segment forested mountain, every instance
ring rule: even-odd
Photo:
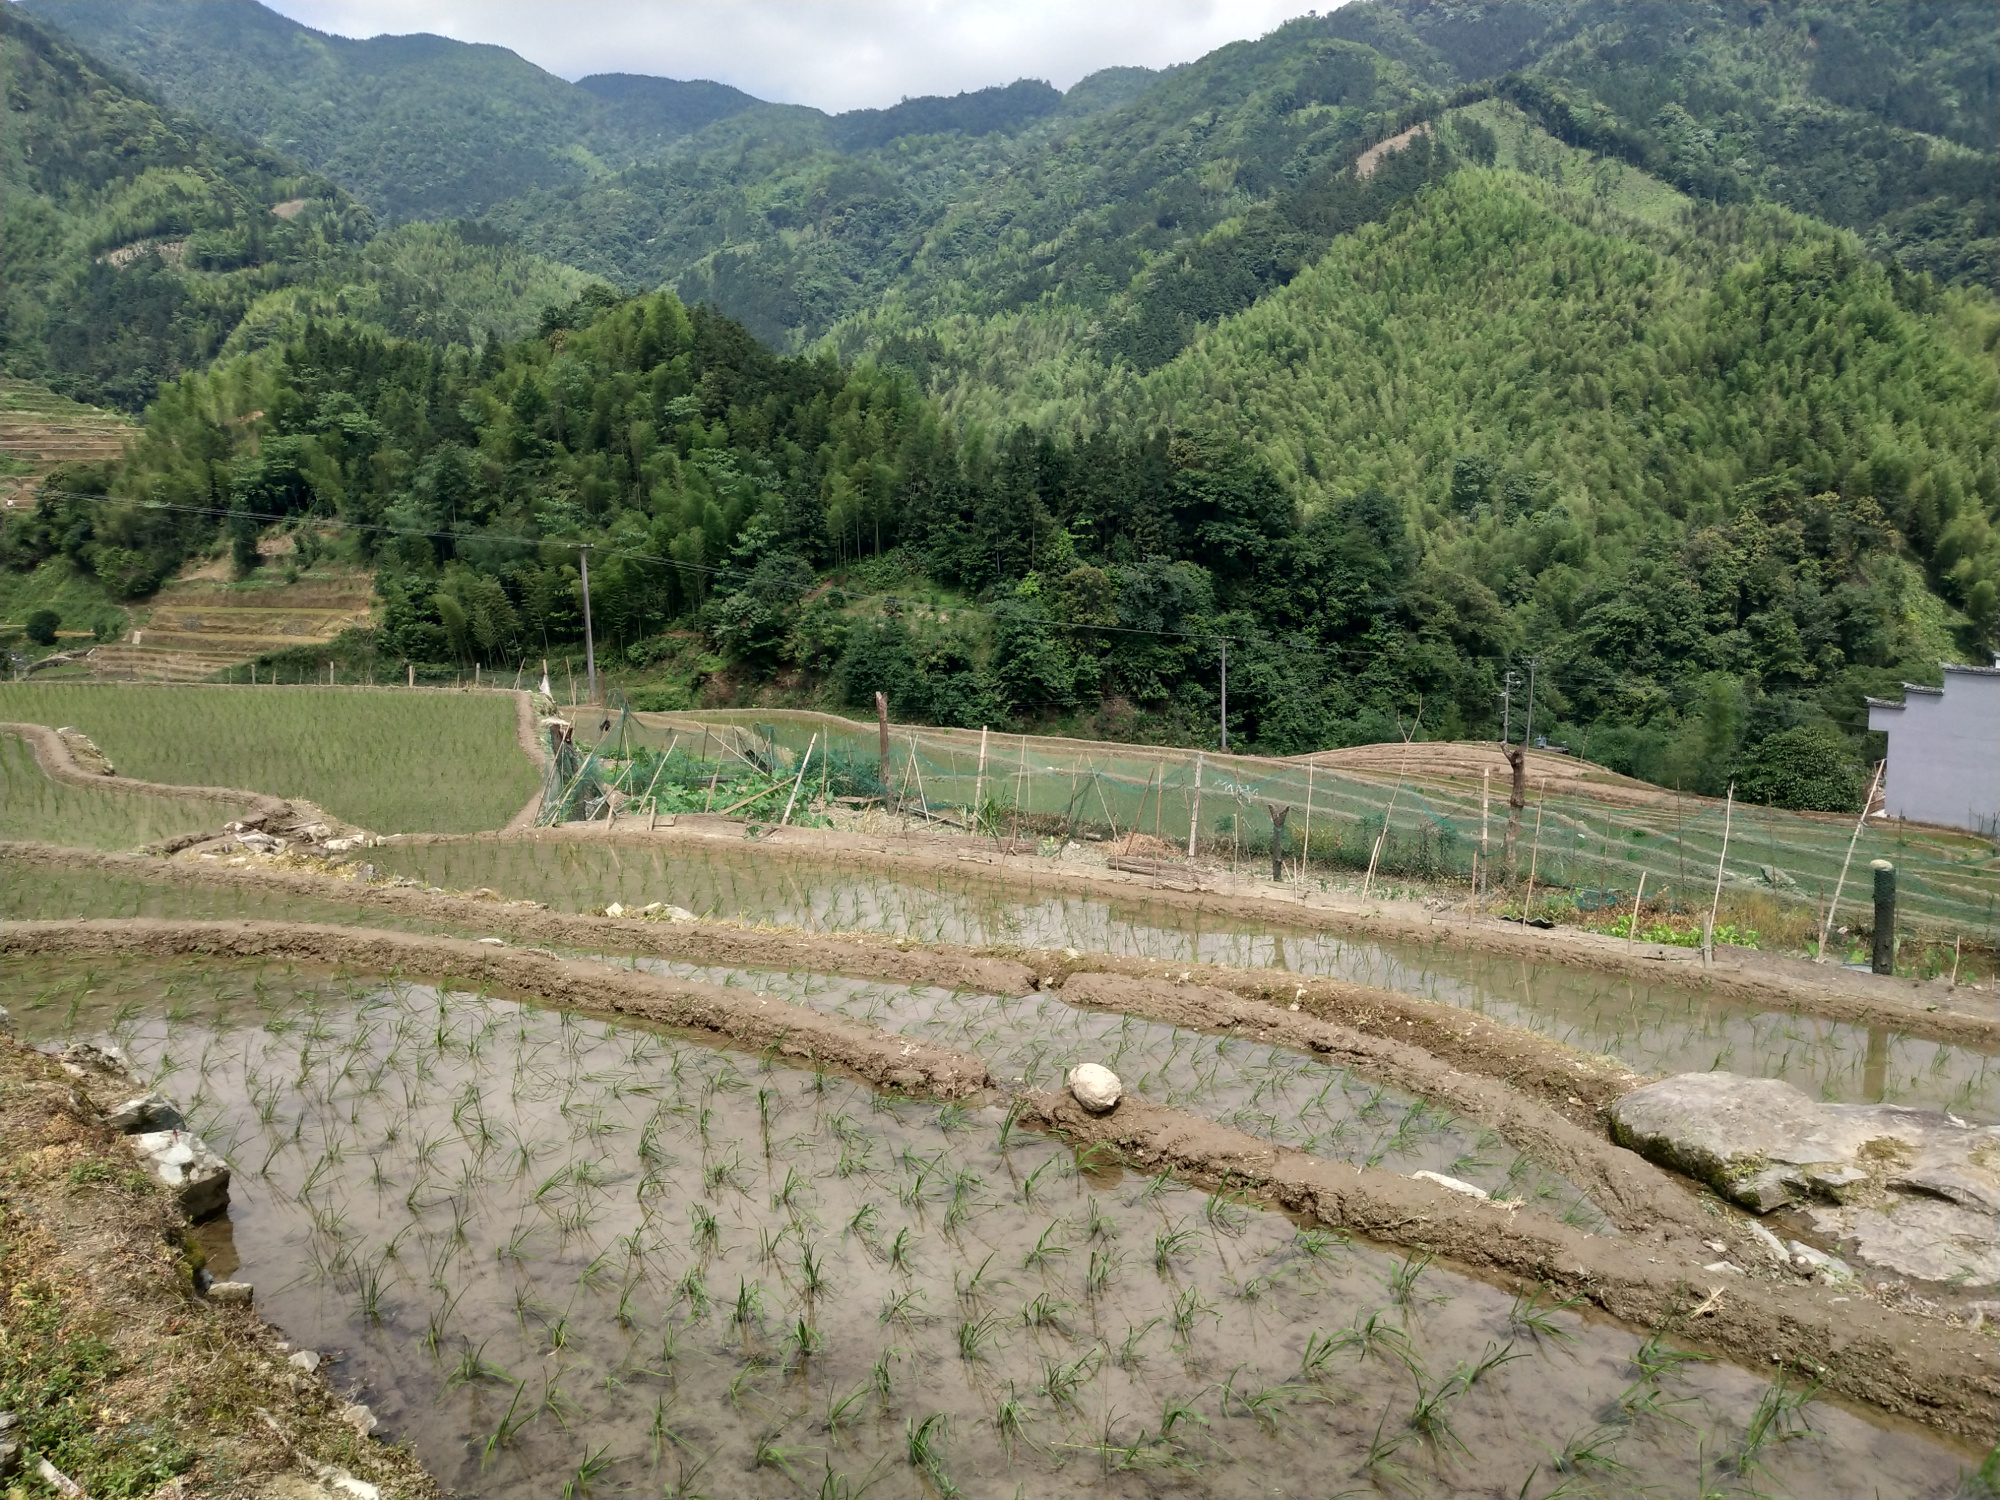
[[[1045,84],[1029,82],[830,116],[811,108],[770,105],[726,85],[623,74],[594,75],[570,84],[504,49],[421,34],[355,40],[321,33],[247,0],[26,0],[24,8],[95,54],[138,76],[168,101],[318,170],[389,221],[480,216],[505,199],[603,181],[635,161],[653,158],[718,121],[749,113],[762,129],[794,134],[835,151],[871,150],[908,136],[957,133],[972,137],[1015,131],[1060,109],[1064,97]],[[1099,109],[1128,96],[1133,78],[1100,79],[1078,97]],[[1117,69],[1112,74],[1152,76],[1142,69]]]
[[[2000,630],[2000,310],[1989,287],[1995,224],[1991,109],[2000,17],[1991,7],[1366,1],[1158,75],[1115,69],[1061,94],[1033,82],[832,118],[629,77],[585,80],[592,105],[699,128],[654,160],[522,194],[477,223],[399,229],[461,268],[405,295],[390,276],[277,269],[218,362],[163,391],[128,464],[64,476],[32,524],[8,528],[7,567],[72,566],[131,596],[222,542],[253,568],[257,529],[276,523],[376,567],[384,624],[353,649],[392,659],[509,662],[569,646],[580,631],[576,549],[589,544],[599,646],[645,701],[867,702],[886,689],[900,715],[1202,742],[1215,736],[1218,647],[1229,641],[1231,743],[1285,752],[1394,735],[1490,735],[1504,671],[1536,661],[1537,721],[1624,770],[1696,788],[1838,803],[1858,798],[1863,697],[1992,647]],[[619,284],[563,288],[527,337],[525,272],[489,338],[452,314],[473,248],[532,267],[515,234]],[[306,197],[351,230],[310,264],[348,268],[387,255],[353,202],[322,182]],[[100,72],[83,93],[139,122],[179,120]],[[267,158],[239,146],[238,199],[260,204]],[[42,304],[59,316],[75,294],[45,276]],[[64,244],[95,246],[74,208]]]
[[[1362,150],[1448,104],[1504,96],[1559,139],[1637,165],[1706,203],[1775,202],[1857,231],[1876,253],[1947,282],[1994,282],[2000,229],[1995,121],[2000,118],[2000,27],[1990,6],[1948,3],[1690,4],[1680,0],[1500,0],[1491,4],[1360,0],[1218,51],[1155,82],[1120,107],[993,139],[918,138],[873,152],[771,113],[738,115],[663,157],[599,181],[537,191],[498,212],[523,241],[636,290],[663,283],[724,308],[767,339],[800,345],[838,327],[843,348],[883,347],[892,329],[1058,302],[1113,328],[1099,358],[1154,363],[1178,345],[1183,327],[1231,312],[1280,284],[1373,205],[1346,202],[1340,177]],[[922,373],[924,342],[894,352]]]
[[[470,342],[525,332],[543,304],[573,296],[585,279],[475,226],[413,225],[379,237],[372,214],[325,178],[156,102],[140,87],[73,49],[10,5],[0,8],[0,62],[8,87],[7,129],[0,139],[0,183],[7,199],[0,226],[0,352],[11,375],[42,378],[73,397],[138,410],[169,382],[225,354],[284,337],[309,314],[349,317],[396,333]]]

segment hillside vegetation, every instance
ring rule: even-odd
[[[1168,72],[1102,74],[1064,95],[1031,83],[840,117],[693,95],[635,78],[586,81],[605,108],[727,110],[656,161],[523,195],[479,223],[411,226],[324,252],[350,279],[301,275],[262,291],[207,367],[163,389],[124,465],[71,473],[5,541],[8,567],[95,578],[110,597],[143,597],[189,558],[225,551],[254,571],[260,529],[377,571],[377,628],[342,648],[384,661],[505,663],[573,650],[582,630],[578,549],[588,545],[600,655],[644,703],[892,700],[900,716],[1211,742],[1227,641],[1231,744],[1282,752],[1395,737],[1491,735],[1506,673],[1533,670],[1537,724],[1620,769],[1688,787],[1836,807],[1860,796],[1864,697],[1993,646],[2000,607],[2000,481],[1994,452],[2000,310],[1966,267],[1990,252],[1989,202],[1953,173],[1994,153],[1978,112],[2000,31],[1916,6],[1431,5],[1370,0]],[[674,280],[685,295],[584,287],[508,242],[515,232],[629,283]],[[1706,175],[1687,144],[1699,135],[1728,159]],[[1813,58],[1845,46],[1866,62],[1830,73]],[[1897,218],[1920,191],[1936,215]]]
[[[574,295],[586,278],[470,225],[413,225],[379,236],[373,216],[328,179],[152,100],[141,89],[50,34],[12,5],[0,10],[0,58],[9,88],[9,128],[0,139],[0,181],[8,200],[0,225],[0,352],[12,377],[37,377],[76,399],[137,411],[165,384],[222,356],[286,337],[309,314],[361,321],[401,335],[469,343],[527,332],[542,306]]]

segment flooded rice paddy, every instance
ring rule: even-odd
[[[1002,1085],[1031,1089],[1060,1088],[1071,1066],[1088,1061],[1111,1067],[1129,1090],[1154,1103],[1177,1107],[1309,1154],[1404,1173],[1428,1169],[1475,1183],[1497,1197],[1533,1202],[1589,1233],[1616,1232],[1577,1187],[1508,1146],[1496,1132],[1460,1120],[1425,1101],[1293,1050],[1065,1004],[1050,994],[1004,997],[808,974],[777,974],[636,958],[637,968],[718,985],[737,985],[903,1035],[974,1054]]]
[[[0,838],[106,850],[126,849],[204,828],[215,828],[242,812],[238,803],[216,799],[129,790],[101,790],[57,780],[42,771],[30,743],[14,735],[0,733]]]
[[[55,962],[7,969],[0,996],[28,1035],[111,1038],[183,1105],[237,1169],[228,1219],[205,1230],[217,1273],[254,1281],[260,1309],[415,1448],[448,1489],[488,1495],[645,1494],[825,1495],[1358,1493],[1948,1495],[1961,1483],[1963,1456],[1922,1434],[1810,1398],[1796,1378],[1685,1357],[1669,1337],[1630,1330],[1164,1178],[1132,1174],[1011,1127],[1004,1109],[927,1105],[654,1030],[400,981],[187,962]],[[943,1002],[853,990],[836,1002],[908,1021]],[[1032,1031],[1045,1017],[989,1011],[976,1025]],[[1135,1036],[1128,1066],[1181,1071]]]
[[[1652,985],[1559,966],[1409,944],[1355,940],[1155,902],[1022,893],[967,874],[905,881],[774,851],[659,848],[582,842],[484,842],[390,845],[371,855],[383,869],[452,890],[490,888],[573,912],[667,900],[703,915],[831,932],[884,932],[927,942],[1015,945],[1242,967],[1275,967],[1305,976],[1337,978],[1434,999],[1554,1038],[1589,1054],[1615,1057],[1645,1075],[1721,1069],[1786,1079],[1814,1097],[1840,1102],[1885,1101],[1949,1110],[1984,1122],[2000,1117],[2000,1059],[1975,1049],[1725,1001],[1680,986]]]

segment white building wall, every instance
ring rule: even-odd
[[[1902,705],[1869,699],[1869,729],[1888,732],[1889,740],[1884,792],[1885,810],[1894,817],[1988,833],[2000,832],[2000,669],[1946,666],[1943,689],[1905,684],[1906,696]]]

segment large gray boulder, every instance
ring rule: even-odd
[[[1706,1182],[1720,1194],[1760,1214],[1791,1204],[1807,1210],[1817,1231],[1848,1244],[1858,1259],[1919,1279],[1981,1285],[2000,1283],[2000,1127],[1975,1127],[1940,1113],[1887,1104],[1821,1104],[1785,1082],[1716,1072],[1673,1076],[1627,1093],[1610,1114],[1615,1139],[1662,1164]]]

